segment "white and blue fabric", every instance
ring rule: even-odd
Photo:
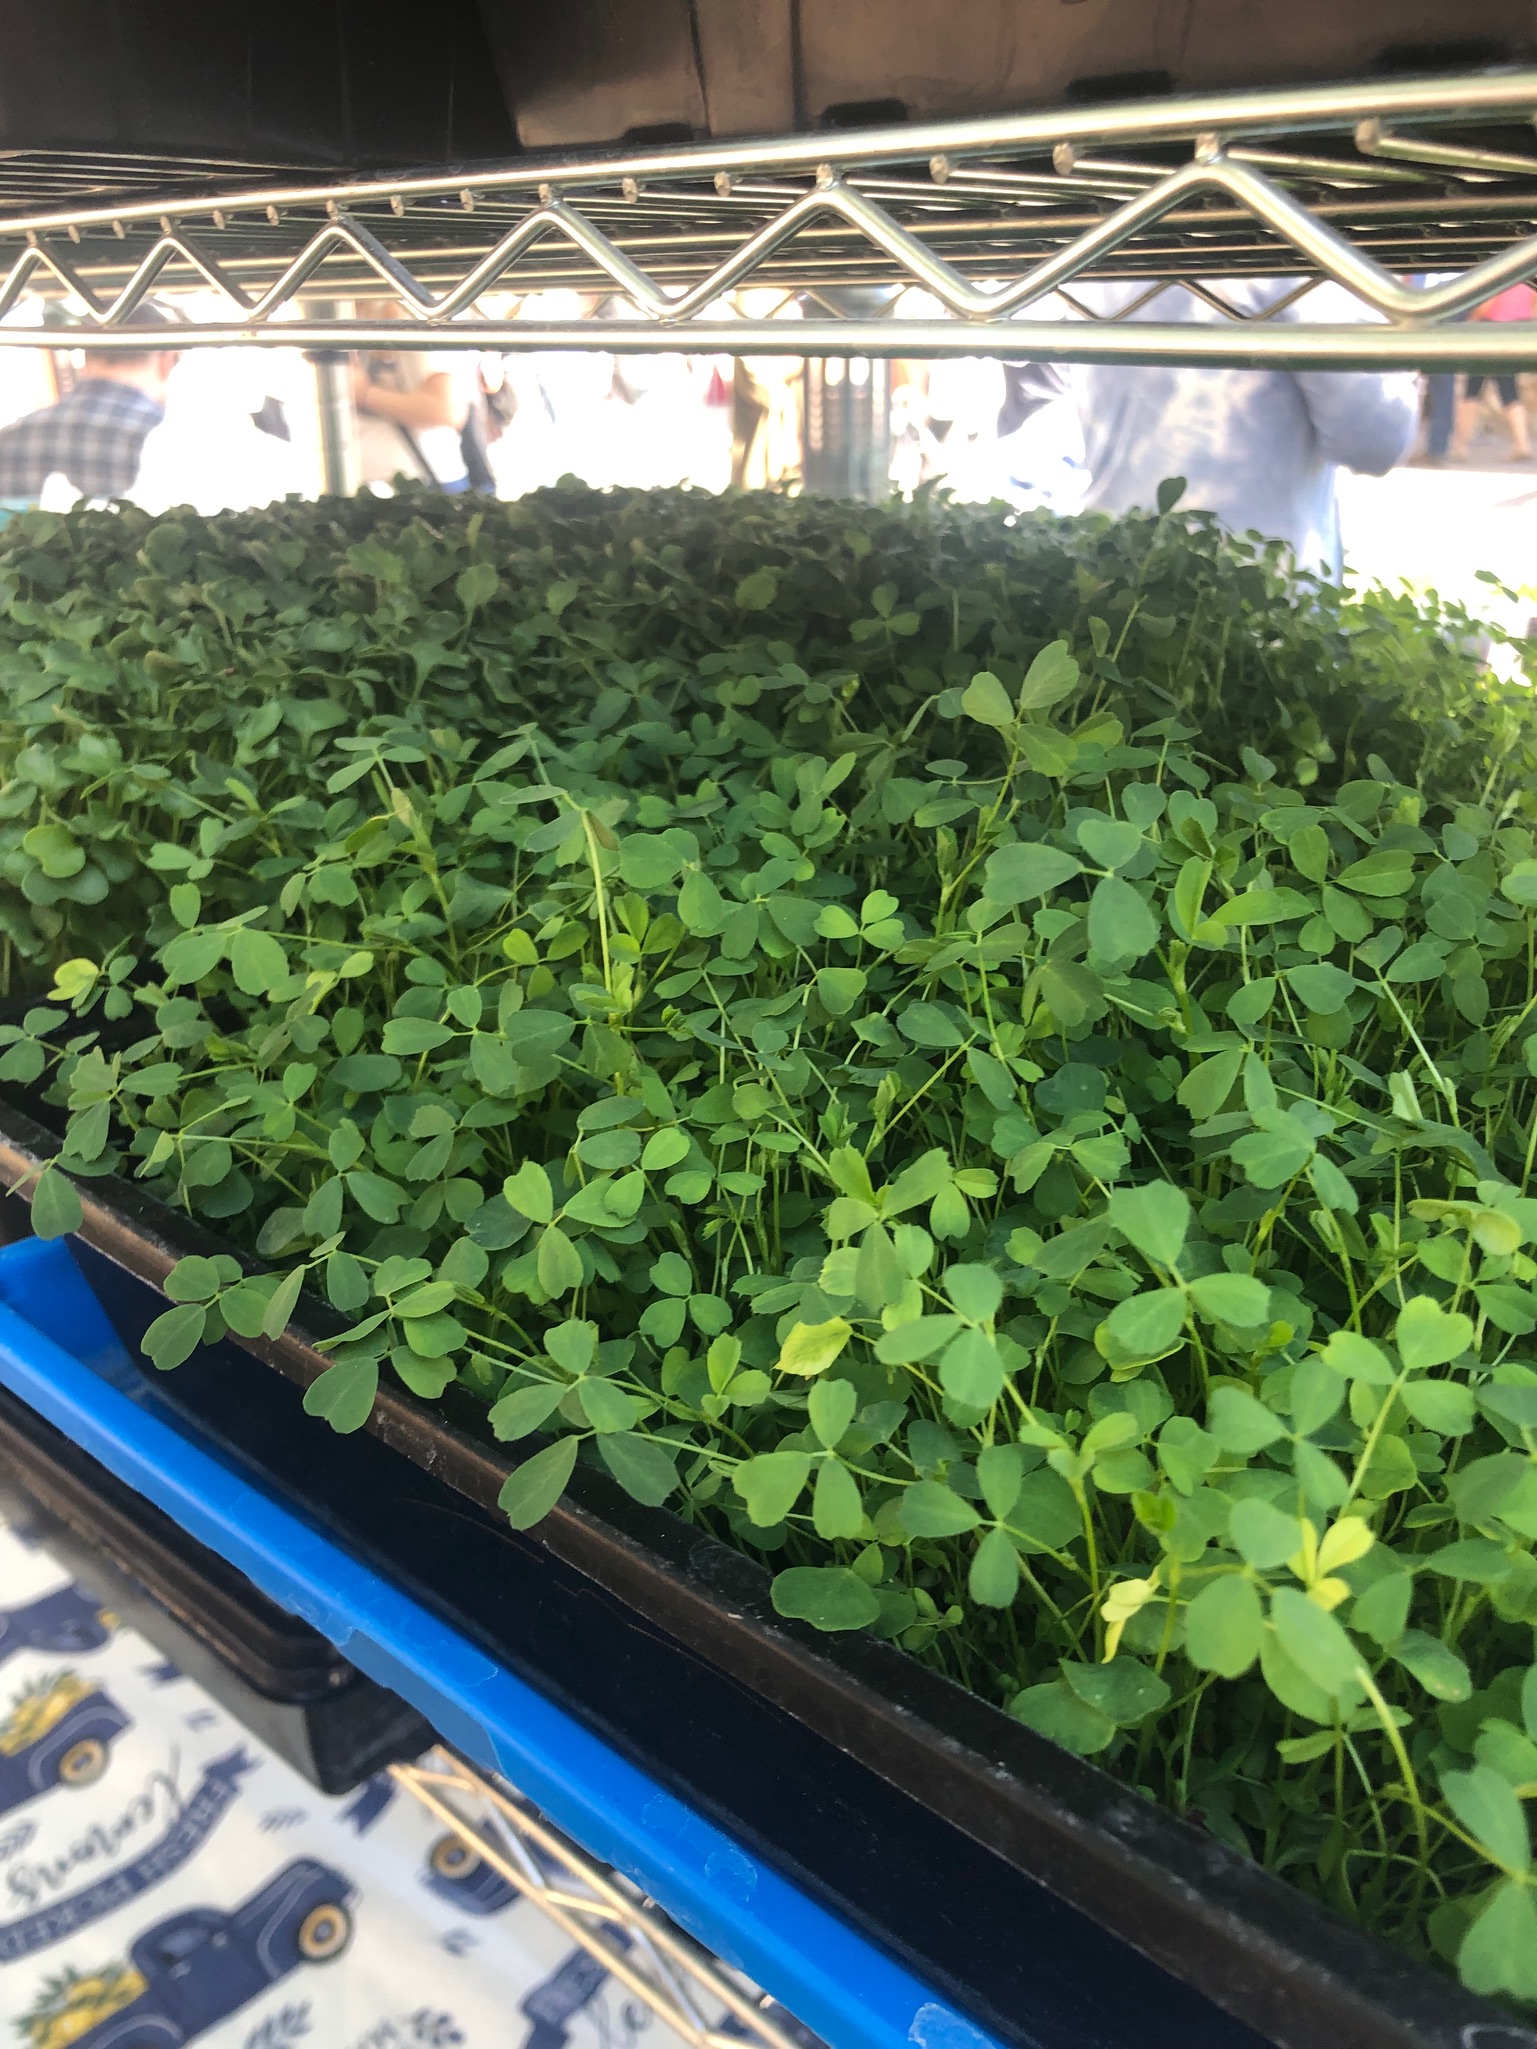
[[[67,1575],[24,1526],[0,1526],[0,2043],[11,2049],[410,2049],[637,2049],[679,2049],[679,2038],[550,1921],[482,1864],[441,1854],[442,1828],[384,1774],[343,1798],[323,1797]]]

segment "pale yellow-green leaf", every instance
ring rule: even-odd
[[[778,1371],[804,1377],[813,1377],[827,1370],[842,1353],[852,1333],[850,1324],[843,1317],[837,1317],[817,1324],[796,1323],[786,1337],[777,1364]]]

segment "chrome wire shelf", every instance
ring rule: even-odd
[[[588,1857],[502,1784],[484,1777],[442,1747],[416,1763],[389,1767],[395,1784],[428,1811],[448,1831],[430,1853],[438,1876],[471,1883],[488,1873],[539,1909],[693,2049],[823,2049],[815,2037],[683,1932],[637,1889]]]
[[[799,355],[1010,355],[1083,360],[1510,368],[1537,361],[1537,333],[1525,323],[1462,325],[1461,317],[1504,285],[1537,272],[1537,70],[1182,98],[810,136],[451,168],[345,184],[277,185],[269,180],[0,218],[1,344],[36,344],[15,311],[29,295],[68,299],[95,347],[143,346],[136,312],[151,293],[200,292],[181,342],[773,353]],[[785,320],[722,302],[759,285],[805,317]],[[584,294],[580,313],[551,319],[539,294]],[[357,304],[398,301],[399,318],[358,317]],[[1258,306],[1245,280],[1289,279]],[[916,313],[899,295],[911,285],[929,296]]]
[[[0,149],[0,207],[6,210],[121,205],[174,193],[185,195],[227,189],[234,180],[249,188],[261,182],[291,182],[299,173],[294,164],[183,155],[172,158],[140,150]]]

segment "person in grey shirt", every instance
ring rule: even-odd
[[[1113,513],[1156,506],[1158,484],[1170,476],[1186,479],[1185,506],[1212,511],[1234,532],[1256,531],[1290,544],[1300,565],[1338,576],[1343,560],[1335,482],[1338,468],[1383,475],[1411,452],[1419,415],[1418,374],[1027,363],[1012,376],[1009,412],[1014,419],[1066,393],[1080,414],[1090,477],[1084,507]],[[1373,317],[1340,287],[1324,283],[1275,316],[1277,322],[1361,322]],[[1229,324],[1223,315],[1183,286],[1171,286],[1126,317],[1135,322]],[[1245,314],[1259,313],[1294,289],[1296,279],[1224,280],[1211,288]],[[1099,317],[1115,316],[1147,287],[1134,282],[1072,285],[1073,297]],[[1043,304],[1033,317],[1051,317]]]

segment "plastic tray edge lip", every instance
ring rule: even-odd
[[[989,2034],[690,1809],[454,1631],[116,1390],[0,1302],[0,1379],[17,1395],[251,1577],[267,1594],[317,1626],[360,1666],[408,1695],[455,1742],[508,1776],[578,1840],[636,1878],[680,1924],[751,1975],[839,2049],[891,2049],[906,2042],[952,2049],[1003,2049]],[[702,1868],[724,1850],[737,1897],[771,1909],[778,1929],[761,1913],[729,1912],[720,1884]]]
[[[123,1526],[120,1504],[126,1485],[104,1469],[89,1476],[59,1462],[51,1448],[33,1439],[37,1427],[52,1428],[37,1410],[0,1385],[0,1475],[9,1467],[13,1483],[84,1550],[102,1558],[109,1569],[133,1580],[143,1599],[164,1610],[181,1628],[188,1626],[177,1605],[186,1601],[192,1576],[170,1585],[155,1569],[159,1561],[152,1556],[146,1571],[141,1557],[131,1563],[124,1553],[130,1534]],[[255,1693],[285,1705],[308,1706],[328,1700],[357,1677],[325,1639],[324,1665],[298,1663],[287,1670],[272,1662],[260,1671],[240,1670],[240,1677]],[[223,1625],[206,1639],[215,1654],[235,1662],[221,1639],[231,1625]],[[89,1527],[81,1502],[106,1501]],[[302,1642],[294,1647],[299,1656],[320,1650],[319,1642]],[[28,1456],[48,1461],[46,1474],[40,1479],[38,1465],[22,1466]],[[86,1492],[104,1485],[109,1491],[99,1498]],[[297,1619],[284,1609],[283,1618],[291,1627]],[[66,1441],[72,1451],[81,1452],[73,1438]],[[291,1698],[281,1690],[287,1685],[296,1689]],[[320,1637],[302,1624],[308,1639]]]

